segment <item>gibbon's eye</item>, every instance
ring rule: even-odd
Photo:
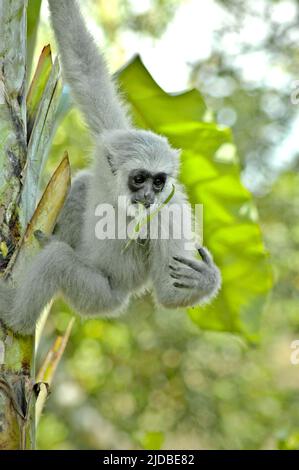
[[[154,186],[158,189],[162,189],[165,183],[166,179],[166,175],[162,174],[156,176],[153,181]]]
[[[144,183],[145,181],[145,176],[141,174],[140,175],[136,175],[133,179],[133,181],[136,185],[140,185]]]

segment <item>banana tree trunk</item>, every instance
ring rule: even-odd
[[[25,227],[20,222],[20,215],[19,206],[21,195],[23,170],[25,166],[27,154],[26,109],[25,85],[26,81],[26,14],[27,4],[26,0],[0,0],[0,271],[4,272],[25,231]],[[35,435],[32,403],[34,378],[34,337],[20,338],[0,326],[0,449],[16,449],[33,448]]]
[[[50,46],[44,47],[26,98],[25,91],[26,85],[26,26],[27,0],[0,0],[0,274],[7,278],[17,279],[20,265],[24,270],[39,248],[34,236],[34,230],[41,230],[47,235],[51,234],[70,187],[70,168],[67,153],[64,157],[49,182],[38,204],[36,204],[40,179],[57,120],[58,106],[61,98],[60,69],[58,60],[53,65]],[[8,330],[0,323],[0,450],[9,449],[33,449],[35,444],[35,399],[41,389],[39,384],[35,385],[34,357],[35,353],[35,335],[30,337],[21,337]],[[36,27],[41,1],[30,2],[29,15],[31,26],[28,32]],[[41,409],[45,396],[39,397],[38,409]],[[42,322],[37,328],[37,338],[41,335]]]

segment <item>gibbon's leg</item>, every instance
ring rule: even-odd
[[[45,306],[57,293],[61,292],[81,315],[107,314],[121,307],[128,296],[118,289],[112,288],[108,278],[99,271],[84,264],[84,260],[66,243],[54,240],[50,242],[45,247],[35,258],[22,278],[18,286],[13,287],[3,281],[0,282],[0,318],[6,326],[21,334],[29,334],[33,332],[37,319]]]
[[[157,301],[165,307],[170,308],[183,307],[206,303],[215,297],[221,286],[221,278],[220,271],[214,263],[211,255],[206,248],[198,248],[198,251],[201,256],[202,260],[191,258],[188,252],[188,257],[181,253],[177,255],[173,254],[167,257],[167,265],[163,266],[159,270],[155,269],[155,274],[153,280]]]

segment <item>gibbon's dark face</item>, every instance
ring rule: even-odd
[[[149,208],[155,201],[157,194],[162,192],[164,188],[166,181],[167,177],[166,173],[161,172],[157,173],[152,173],[147,170],[137,169],[130,172],[128,180],[128,185],[129,189],[132,193],[131,200],[133,204],[139,203],[143,204],[145,208]]]

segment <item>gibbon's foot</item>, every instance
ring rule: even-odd
[[[35,232],[34,230],[34,236],[38,242],[41,248],[45,247],[49,242],[51,238],[51,237],[46,235],[45,233],[40,230],[36,230]]]
[[[184,289],[203,289],[208,292],[214,290],[219,284],[220,273],[218,269],[214,263],[211,255],[205,248],[201,247],[197,249],[202,258],[202,261],[198,260],[192,260],[184,257],[178,256],[173,257],[177,264],[173,265],[168,265],[171,271],[170,276],[176,281],[172,284],[177,288]]]

